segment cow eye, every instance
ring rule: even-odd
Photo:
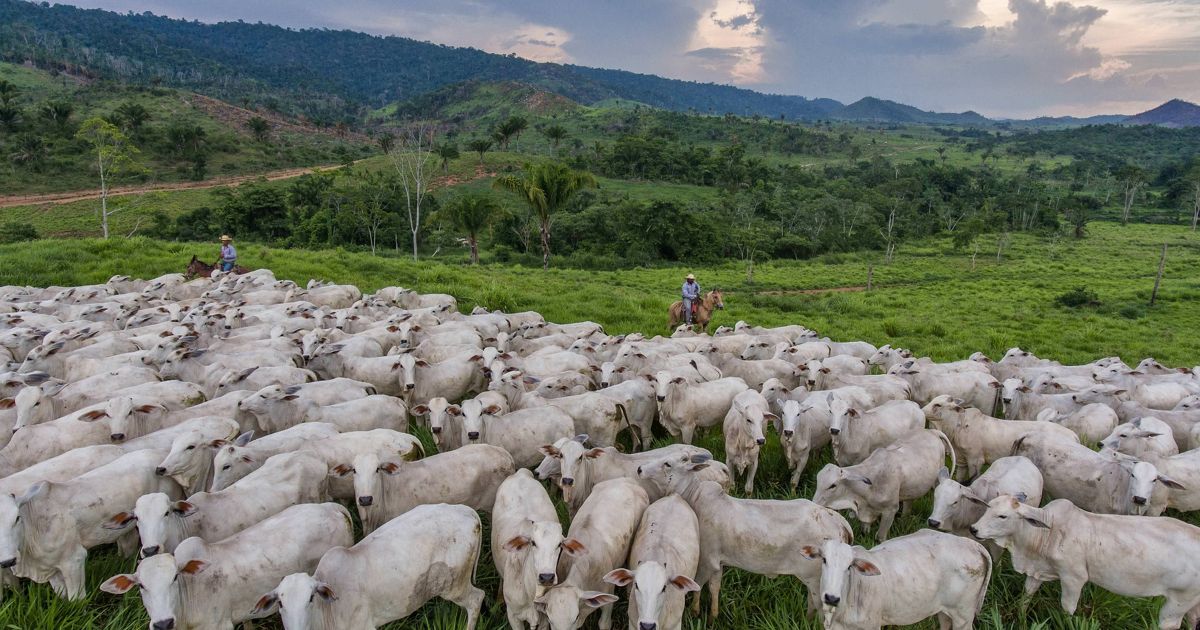
[[[836,487],[837,483],[836,482],[832,484],[828,487],[828,489],[832,489]]]
[[[1006,515],[998,515],[998,518],[1002,520],[1006,519],[1009,517]]]
[[[227,464],[222,467],[222,470],[228,470],[231,468],[231,464]]]
[[[196,445],[190,445],[184,450],[194,450],[195,446]]]

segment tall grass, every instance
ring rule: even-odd
[[[704,286],[725,288],[727,309],[716,316],[715,326],[742,320],[765,325],[803,323],[837,339],[860,339],[908,347],[939,360],[960,359],[979,349],[995,357],[1014,345],[1067,362],[1082,362],[1114,354],[1132,363],[1151,355],[1169,364],[1193,365],[1199,362],[1200,298],[1200,239],[1179,227],[1096,225],[1089,239],[1051,244],[1029,236],[1016,236],[1003,263],[980,260],[972,273],[968,257],[937,240],[904,247],[891,265],[883,266],[869,254],[843,254],[829,263],[776,261],[756,267],[755,284],[746,284],[743,268],[732,264],[695,270]],[[278,276],[302,282],[313,277],[358,284],[365,292],[395,284],[456,295],[463,311],[478,305],[514,311],[534,308],[556,322],[595,320],[612,332],[666,333],[665,311],[687,269],[669,268],[600,272],[487,265],[476,268],[448,261],[422,262],[339,251],[290,251],[243,244],[241,251],[245,264],[272,268]],[[184,244],[134,240],[54,240],[0,247],[0,284],[68,285],[101,282],[118,273],[147,277],[180,270],[193,253],[213,257],[214,244]],[[1066,616],[1058,605],[1058,584],[1047,584],[1031,600],[1021,601],[1022,580],[1007,559],[998,564],[978,629],[1076,630],[1153,628],[1160,600],[1123,598],[1088,586],[1075,617]],[[45,585],[28,586],[0,604],[0,628],[131,629],[146,627],[146,617],[135,594],[117,598],[96,592],[99,581],[135,566],[111,549],[96,550],[88,562],[89,599],[77,604],[58,600]],[[802,586],[794,578],[769,578],[730,569],[724,578],[719,619],[685,618],[686,628],[816,629],[820,621],[806,619]],[[786,487],[787,470],[775,436],[769,436],[755,494],[758,498],[811,498],[813,477],[829,456],[815,457],[798,491]],[[389,628],[460,628],[465,618],[456,607],[439,601]],[[494,598],[499,582],[486,552],[480,562],[479,585],[489,594],[480,627],[488,630],[506,627],[502,604]],[[1098,294],[1101,305],[1072,310],[1055,305],[1056,296],[1082,284]],[[921,529],[932,505],[929,498],[916,502],[912,515],[896,519],[896,536]],[[1158,305],[1146,307],[1162,242],[1171,245]],[[863,285],[871,262],[875,262],[875,291],[807,295],[797,290]],[[698,440],[720,458],[725,450],[718,431]],[[859,544],[875,544],[855,523]],[[623,593],[616,620],[623,625],[625,604]]]

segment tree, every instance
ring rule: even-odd
[[[1116,175],[1121,184],[1123,192],[1123,202],[1122,225],[1128,223],[1133,205],[1139,190],[1146,183],[1146,174],[1144,170],[1134,164],[1128,164],[1117,171]]]
[[[440,159],[441,166],[443,173],[448,173],[449,164],[450,160],[457,159],[460,155],[457,144],[448,143],[438,145],[432,150]]]
[[[0,126],[10,132],[15,131],[22,115],[22,109],[13,104],[5,103],[0,105]]]
[[[469,141],[465,146],[472,151],[478,153],[479,157],[479,163],[482,167],[484,163],[484,154],[492,148],[494,144],[494,140],[487,138],[479,138]]]
[[[65,101],[52,101],[43,103],[39,111],[40,116],[61,130],[65,129],[74,110],[74,106],[70,103]]]
[[[16,150],[10,154],[10,160],[15,164],[28,167],[36,171],[40,169],[46,158],[47,150],[45,143],[41,136],[25,133],[16,138],[15,146]]]
[[[265,119],[259,116],[254,116],[247,121],[246,126],[257,141],[261,142],[265,142],[269,139],[271,128],[271,124]]]
[[[385,132],[377,138],[377,144],[385,155],[390,153],[395,146],[396,138],[395,134],[389,132]]]
[[[119,210],[109,209],[108,200],[111,183],[116,178],[137,170],[136,159],[139,151],[117,127],[99,117],[94,117],[85,121],[76,134],[76,138],[90,145],[95,155],[95,162],[100,180],[100,213],[103,238],[109,238],[109,217]]]
[[[1085,238],[1087,231],[1087,226],[1091,219],[1093,211],[1099,209],[1101,205],[1099,200],[1089,195],[1077,195],[1069,195],[1064,201],[1064,217],[1073,229],[1073,236],[1077,239]]]
[[[394,221],[398,204],[399,183],[396,176],[377,172],[367,172],[362,176],[360,186],[349,195],[349,210],[357,221],[367,233],[372,255],[376,255],[379,230],[386,225]]]
[[[529,206],[538,219],[543,257],[543,268],[547,270],[550,253],[550,232],[552,215],[565,207],[574,195],[585,188],[597,188],[598,184],[594,176],[589,173],[572,169],[561,163],[552,162],[540,164],[525,164],[521,176],[507,175],[494,180],[493,188],[517,193]]]
[[[19,93],[19,89],[16,85],[9,81],[4,79],[0,79],[0,103],[7,105],[13,101]]]
[[[499,124],[494,131],[493,138],[503,149],[507,150],[510,142],[518,140],[520,135],[528,126],[528,122],[525,118],[514,115]]]
[[[542,130],[542,134],[552,143],[552,150],[556,153],[561,141],[567,138],[569,134],[565,128],[559,125],[553,125]]]
[[[143,105],[133,102],[125,102],[116,108],[114,113],[121,123],[121,127],[126,131],[131,133],[136,134],[147,121],[151,119],[151,114]]]
[[[404,195],[405,206],[412,238],[413,260],[418,260],[418,238],[421,225],[423,205],[433,176],[429,163],[433,153],[435,130],[433,126],[427,123],[414,123],[404,130],[397,139],[397,144],[389,155],[397,172]]]
[[[179,158],[184,159],[192,164],[192,178],[198,180],[203,179],[206,173],[208,150],[207,134],[204,128],[197,124],[182,120],[176,120],[169,125],[166,132],[168,142],[172,145],[174,155]]]
[[[472,265],[478,265],[478,235],[489,227],[501,210],[499,204],[490,196],[476,193],[462,195],[454,198],[439,211],[447,223],[466,234],[466,241],[470,251],[470,260]]]
[[[1200,223],[1200,160],[1196,160],[1194,164],[1184,177],[1191,192],[1193,208],[1193,216],[1191,226],[1192,230],[1196,232],[1198,223]]]

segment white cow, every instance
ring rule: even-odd
[[[974,477],[987,464],[1010,454],[1014,443],[1024,435],[1033,433],[1045,435],[1068,442],[1078,442],[1078,437],[1068,428],[1052,423],[1018,421],[993,418],[976,408],[964,406],[960,399],[939,395],[923,408],[923,413],[931,426],[945,433],[954,446],[957,456],[965,461],[965,477]]]
[[[1003,494],[1026,497],[1027,502],[1036,505],[1041,503],[1043,488],[1043,477],[1037,467],[1027,458],[1019,456],[1010,456],[995,461],[984,474],[974,479],[968,487],[950,479],[949,470],[944,468],[939,474],[939,481],[934,491],[934,503],[931,515],[927,521],[929,527],[962,536],[969,536],[969,526],[981,517],[991,499]],[[986,545],[994,560],[999,558],[999,548],[989,541]]]
[[[1197,609],[1200,604],[1200,529],[1175,519],[1093,514],[1079,508],[1067,500],[1056,500],[1041,508],[1022,503],[1012,496],[1002,495],[991,500],[985,515],[970,528],[975,537],[993,540],[1012,554],[1014,569],[1026,575],[1025,592],[1032,595],[1043,582],[1058,578],[1061,585],[1061,606],[1070,615],[1074,615],[1083,588],[1088,581],[1118,595],[1138,597],[1166,597],[1158,619],[1161,630],[1178,630],[1186,615],[1189,628],[1198,622]]]
[[[942,628],[954,630],[971,630],[985,598],[992,571],[992,559],[981,544],[972,540],[930,530],[921,531],[879,544],[870,550],[835,540],[827,540],[821,547],[807,546],[803,549],[804,556],[822,561],[821,598],[826,608],[824,627],[832,629],[878,629],[884,626],[908,626],[936,616]]]
[[[1100,403],[1092,403],[1084,406],[1072,413],[1066,414],[1054,409],[1043,409],[1037,416],[1037,421],[1056,423],[1073,431],[1079,438],[1081,442],[1090,445],[1096,444],[1106,437],[1115,429],[1119,422],[1119,415],[1108,406]],[[1176,435],[1176,440],[1181,439]]]
[[[515,411],[501,415],[501,408],[494,405],[485,408],[479,400],[470,399],[462,402],[462,440],[464,444],[491,444],[505,449],[511,455],[516,466],[522,468],[538,465],[543,457],[540,447],[575,435],[575,422],[569,414],[553,407],[542,407]]]
[[[841,467],[859,463],[876,450],[924,427],[926,418],[918,405],[911,401],[890,401],[872,409],[858,409],[841,399],[835,399],[830,402],[832,418],[829,428],[835,460]]]
[[[618,586],[637,585],[630,590],[628,616],[630,630],[681,630],[686,592],[697,592],[701,589],[694,579],[698,568],[700,549],[698,519],[689,504],[677,495],[670,495],[652,503],[644,512],[632,545],[628,565],[633,569],[617,568],[605,576],[605,581]]]
[[[213,629],[232,628],[235,624],[267,615],[255,610],[256,602],[288,574],[313,570],[325,552],[336,547],[350,547],[354,542],[351,517],[344,507],[332,503],[296,505],[219,542],[207,542],[196,536],[182,542],[173,554],[160,554],[141,560],[134,574],[117,574],[101,584],[101,591],[119,595],[138,587],[153,630],[179,628]]]
[[[673,435],[678,435],[684,443],[691,444],[696,429],[714,426],[723,422],[737,395],[749,388],[743,379],[730,377],[704,383],[690,384],[682,377],[673,375],[666,371],[659,371],[656,376],[657,385],[656,393],[659,404],[661,423]]]
[[[746,389],[735,396],[723,422],[723,426],[727,463],[735,477],[739,474],[745,474],[745,490],[748,495],[753,493],[755,476],[759,465],[759,453],[766,441],[764,430],[766,421],[777,421],[778,417],[771,413],[766,399],[755,389]]]

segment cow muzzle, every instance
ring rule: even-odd
[[[545,586],[553,586],[556,582],[556,574],[552,573],[542,573],[538,575],[538,581],[540,585]]]
[[[480,436],[479,432],[476,432],[472,431],[467,434],[469,440],[478,440]]]
[[[1136,505],[1143,506],[1147,504],[1147,498],[1143,497],[1135,496],[1132,498],[1132,502]]]
[[[160,548],[158,545],[153,546],[143,547],[141,550],[141,554],[143,558],[148,558],[153,556],[157,554]]]
[[[431,431],[434,435],[438,435],[442,433],[442,427],[438,426],[433,426],[435,427],[431,427]]]
[[[969,530],[973,537],[978,538],[979,538],[979,534],[978,530],[975,526],[971,526],[970,525]]]
[[[662,402],[665,401],[666,396],[661,396],[661,395],[656,397],[658,402]]]
[[[14,556],[14,558],[10,558],[2,561],[0,561],[0,568],[9,569],[15,566],[17,560]]]
[[[757,438],[756,440],[756,444],[760,446],[764,445],[766,441],[765,438]]]
[[[792,438],[794,434],[794,430],[785,430],[784,429],[783,434],[785,438]]]
[[[840,429],[835,428],[831,428],[830,430],[830,434],[835,436],[840,434]]]
[[[372,506],[373,502],[373,496],[360,496],[358,499],[358,504],[363,507],[368,507]]]
[[[164,467],[160,466],[155,468],[155,474],[158,476],[165,476],[167,473],[167,469]]]
[[[832,594],[826,593],[823,597],[824,603],[831,606],[837,606],[840,602],[840,597]]]
[[[657,630],[657,622],[639,622],[638,626],[639,630]]]
[[[153,622],[152,626],[153,630],[174,630],[175,626],[175,618],[169,618],[164,620]]]
[[[124,442],[126,435],[123,433],[113,433],[109,435],[112,442]]]
[[[415,383],[406,383],[404,386],[405,390],[411,391],[411,390],[415,389]]]
[[[609,387],[610,383],[607,381],[601,381],[600,384],[601,388],[605,388]]]
[[[574,479],[572,478],[563,477],[560,481],[561,485],[569,487],[574,485]]]
[[[942,522],[936,519],[931,518],[926,521],[931,528],[936,529],[940,528],[941,523]]]

